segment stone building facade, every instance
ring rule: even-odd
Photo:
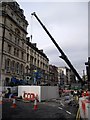
[[[21,10],[17,2],[3,2],[0,6],[0,31],[2,31],[0,35],[0,55],[2,58],[0,59],[1,61],[1,74],[2,84],[7,85],[9,84],[12,77],[14,77],[18,79],[23,79],[23,74],[25,69],[26,59],[26,42],[27,28],[28,24],[27,19],[26,21],[22,8]],[[2,47],[3,45],[3,49]]]
[[[0,69],[1,67],[0,74],[0,80],[2,80],[2,84],[6,86],[11,84],[10,83],[11,79],[23,80],[24,78],[25,80],[28,75],[32,79],[35,72],[35,70],[37,70],[38,78],[42,79],[44,81],[48,79],[48,67],[49,61],[47,57],[43,52],[43,51],[38,49],[35,44],[30,43],[26,37],[27,33],[27,29],[28,23],[24,15],[24,11],[22,10],[17,2],[2,2],[4,3],[0,3]]]
[[[54,66],[56,65],[51,65],[50,63],[49,68],[49,81],[50,85],[57,85],[58,83],[58,67]]]
[[[72,83],[76,82],[75,74],[72,72],[72,70],[66,67],[58,67],[58,83],[61,85],[70,85]]]
[[[30,42],[30,38],[27,38],[27,42],[26,46],[27,44],[26,51],[26,62],[27,60],[26,65],[26,76],[30,76],[28,77],[29,79],[30,84],[34,83],[33,82],[33,79],[36,78],[37,83],[40,84],[43,82],[44,82],[44,83],[48,81],[49,67],[48,68],[49,64],[49,60],[45,54],[44,55],[43,50],[39,50],[36,45],[38,45],[36,43],[32,43]]]

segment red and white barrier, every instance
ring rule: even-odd
[[[81,118],[84,119],[90,120],[90,100],[88,98],[90,97],[81,97],[83,98],[79,98],[79,101],[80,113]]]

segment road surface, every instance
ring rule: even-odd
[[[2,106],[2,118],[6,120],[6,119],[10,119],[11,118],[12,120],[14,119],[16,120],[18,117],[19,119],[23,118],[27,119],[32,118],[57,118],[59,120],[68,120],[66,119],[70,118],[75,120],[76,113],[76,109],[74,110],[72,106],[71,108],[61,103],[62,104],[58,103],[49,101],[50,102],[41,102],[39,103],[38,101],[38,109],[36,110],[32,109],[34,108],[34,103],[32,102],[26,102],[28,103],[21,101],[16,101],[16,106],[17,104],[16,108],[11,108],[12,104],[12,100],[11,102],[7,100],[4,100]]]

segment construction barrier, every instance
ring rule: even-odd
[[[29,85],[25,86],[20,86],[22,85],[18,86],[18,97],[21,97],[21,95],[23,99],[24,93],[23,93],[25,90],[25,93],[31,93],[29,94],[34,93],[36,97],[36,95],[37,93],[39,102],[46,100],[55,99],[53,98],[58,99],[59,97],[59,87],[57,86],[33,86],[35,85],[31,86]],[[27,99],[27,94],[25,94],[25,95]]]
[[[80,115],[82,119],[86,119],[90,120],[90,100],[88,98],[90,97],[81,97],[83,98],[79,98],[79,105],[80,111]]]

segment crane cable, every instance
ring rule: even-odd
[[[30,30],[31,34],[30,32],[30,39],[32,43],[32,39],[33,35],[32,36],[33,32],[33,16],[31,14],[31,30],[30,28],[31,32]]]

